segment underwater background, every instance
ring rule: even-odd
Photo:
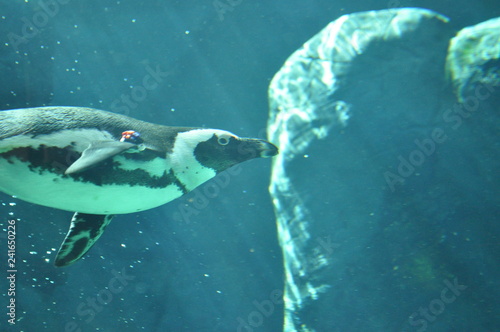
[[[0,257],[7,277],[7,220],[16,219],[17,274],[16,285],[16,325],[7,323],[7,278],[1,277],[2,309],[0,331],[318,331],[500,331],[499,248],[499,86],[500,50],[493,44],[491,50],[460,49],[469,54],[487,54],[492,59],[484,65],[490,93],[470,117],[462,117],[464,125],[447,131],[450,144],[428,157],[421,167],[399,181],[397,165],[415,150],[414,139],[426,139],[419,128],[439,128],[432,112],[435,105],[460,103],[462,83],[446,83],[445,61],[448,41],[462,29],[500,16],[499,1],[295,1],[262,0],[136,1],[84,1],[68,0],[14,1],[0,0],[0,106],[1,110],[49,105],[94,107],[151,122],[175,126],[199,126],[224,129],[246,137],[269,137],[282,151],[283,159],[250,161],[210,182],[218,193],[207,195],[209,183],[177,200],[156,209],[117,217],[89,253],[75,265],[60,269],[51,265],[73,214],[30,204],[0,193]],[[338,124],[329,125],[329,115],[305,118],[310,127],[295,123],[277,128],[279,113],[287,109],[269,84],[294,51],[342,15],[374,10],[397,10],[404,7],[423,7],[448,18],[407,36],[404,44],[378,43],[358,59],[339,84],[342,103],[327,93],[316,97],[317,87],[286,90],[289,96],[320,103],[319,112],[337,115]],[[290,193],[279,180],[285,176],[296,186]],[[377,146],[380,142],[390,142],[393,154]],[[186,205],[197,211],[187,217],[181,213]],[[282,144],[283,132],[298,138]],[[319,143],[304,143],[310,131]],[[364,37],[354,29],[352,45]],[[144,89],[144,79],[156,82],[152,89]],[[385,93],[403,85],[406,93]],[[377,26],[378,15],[365,24]],[[417,58],[410,66],[400,59]],[[273,175],[272,198],[269,193],[271,171]],[[389,72],[391,80],[377,80]],[[386,99],[375,98],[380,89]],[[348,139],[339,145],[337,135]],[[474,72],[467,82],[481,75]],[[122,287],[111,287],[118,279]],[[411,112],[411,119],[400,115]]]

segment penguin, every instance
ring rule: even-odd
[[[56,106],[0,111],[0,191],[28,202],[53,208],[74,212],[69,230],[56,256],[54,265],[58,267],[68,266],[81,258],[100,237],[114,215],[139,212],[163,205],[187,193],[231,166],[258,157],[272,157],[278,153],[277,147],[268,141],[254,138],[243,138],[224,130],[192,127],[173,127],[145,122],[127,116],[90,108]]]

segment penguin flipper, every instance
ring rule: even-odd
[[[72,218],[70,228],[57,254],[54,264],[55,266],[60,267],[71,265],[82,257],[94,244],[99,238],[108,224],[109,224],[113,217],[113,215],[97,215],[80,213],[76,212]]]
[[[88,148],[83,151],[81,156],[74,163],[69,166],[65,172],[65,174],[70,174],[80,172],[95,166],[99,163],[105,160],[123,152],[133,147],[137,147],[137,145],[132,143],[109,140],[110,141],[96,141],[91,143]]]

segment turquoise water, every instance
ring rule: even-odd
[[[325,124],[320,132],[298,126],[287,128],[289,133],[312,132],[317,142],[305,147],[287,167],[299,203],[306,207],[294,221],[288,214],[279,224],[268,188],[272,167],[270,159],[250,160],[182,198],[156,209],[117,217],[85,258],[65,269],[51,265],[73,214],[30,204],[0,193],[0,256],[7,277],[7,221],[16,219],[16,324],[8,324],[9,282],[0,282],[3,308],[0,331],[267,331],[294,331],[499,331],[498,313],[498,185],[498,115],[488,110],[498,109],[498,89],[469,116],[439,118],[434,101],[455,103],[453,84],[435,83],[444,78],[445,44],[442,58],[436,57],[433,79],[420,81],[422,70],[418,65],[386,67],[399,59],[432,52],[427,40],[415,38],[410,52],[395,55],[394,48],[382,48],[381,55],[361,74],[354,69],[340,91],[348,107],[325,98],[321,111],[337,108],[336,123],[330,127],[329,117],[319,117],[310,124]],[[448,17],[446,41],[463,28],[500,16],[500,7],[494,1],[468,2],[365,1],[354,4],[347,1],[141,1],[0,1],[0,110],[53,105],[93,107],[165,125],[221,128],[245,137],[266,137],[269,116],[268,85],[290,55],[333,20],[354,12],[418,6],[428,8]],[[375,92],[385,85],[370,83],[387,74],[401,86],[410,85],[405,93],[384,94],[384,101]],[[433,136],[439,152],[421,149],[424,160],[420,166],[415,150]],[[441,145],[434,128],[442,128],[449,140]],[[279,147],[293,154],[298,140]],[[498,61],[487,64],[492,78],[498,71]],[[418,167],[404,169],[403,160],[417,160]],[[396,175],[384,183],[386,171]],[[278,132],[271,140],[280,146]],[[361,56],[358,63],[372,63]],[[402,113],[389,112],[391,105]]]

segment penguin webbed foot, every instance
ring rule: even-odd
[[[76,212],[72,218],[70,228],[56,256],[54,264],[55,266],[60,267],[71,265],[85,255],[86,253],[100,237],[106,227],[112,219],[114,215],[101,215],[87,214]]]

